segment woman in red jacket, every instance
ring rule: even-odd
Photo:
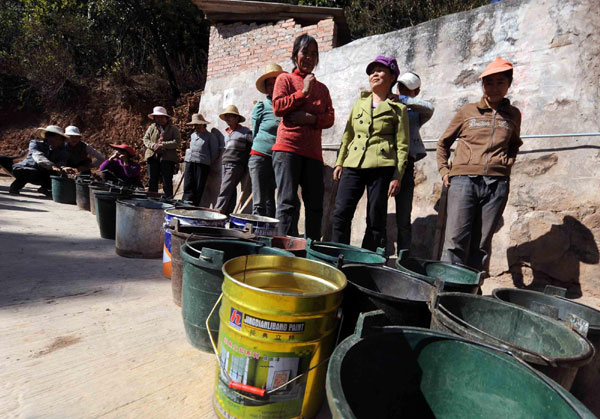
[[[323,212],[323,199],[324,189],[323,166],[321,143],[321,133],[323,129],[330,128],[334,122],[334,111],[328,89],[325,85],[316,80],[313,71],[318,62],[318,45],[313,37],[304,34],[295,39],[291,58],[295,69],[290,73],[281,75],[277,78],[273,95],[273,108],[276,116],[282,117],[273,151],[273,164],[278,192],[276,216],[279,220],[279,235],[298,235],[296,214],[300,206],[297,192],[298,186],[302,186],[302,197],[305,208],[305,236],[314,240],[319,240],[321,236],[321,223]]]

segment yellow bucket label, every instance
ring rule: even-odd
[[[260,419],[293,418],[301,415],[306,385],[306,380],[301,378],[285,385],[290,380],[302,374],[308,370],[313,353],[305,347],[296,347],[301,352],[274,352],[245,346],[225,333],[219,340],[219,354],[221,366],[230,378],[220,371],[218,380],[215,395],[215,405],[217,412],[226,418],[245,418]],[[229,388],[229,379],[240,383],[267,390],[267,394],[262,397]]]

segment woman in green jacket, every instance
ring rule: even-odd
[[[387,98],[399,74],[397,62],[393,57],[379,56],[368,65],[366,71],[369,76],[371,92],[363,92],[352,108],[345,130],[339,154],[333,174],[334,181],[339,181],[333,217],[333,225],[332,240],[339,243],[350,243],[351,223],[356,207],[366,188],[368,201],[367,206],[367,224],[362,244],[363,248],[374,250],[378,247],[386,247],[387,198],[397,194],[400,189],[400,182],[406,166],[409,146],[409,125],[406,107],[402,104]]]

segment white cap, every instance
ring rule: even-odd
[[[409,72],[408,72],[399,77],[398,82],[401,83],[407,88],[411,90],[414,90],[421,87],[421,82],[419,78],[416,74]]]
[[[65,130],[65,135],[70,137],[71,136],[81,136],[81,134],[79,128],[75,126],[67,126]]]

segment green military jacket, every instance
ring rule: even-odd
[[[336,165],[346,167],[363,169],[394,166],[396,169],[392,178],[400,180],[405,170],[409,148],[409,122],[407,109],[403,104],[387,100],[378,104],[377,108],[372,109],[372,92],[362,92],[360,98],[355,102],[347,122]]]
[[[164,136],[162,141],[163,147],[161,158],[165,160],[177,162],[179,160],[178,157],[177,149],[181,140],[179,129],[170,123],[168,123],[164,128]],[[152,148],[158,141],[160,134],[159,125],[153,122],[148,128],[143,138],[143,143],[146,148],[144,160],[147,160],[155,154]]]

